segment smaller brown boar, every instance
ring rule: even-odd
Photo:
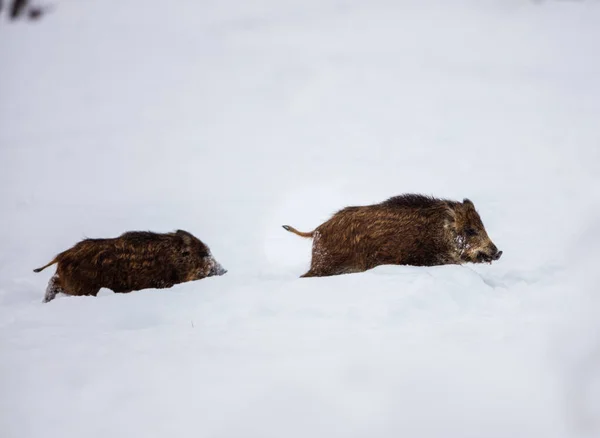
[[[80,296],[87,295],[96,296],[101,288],[106,288],[118,293],[125,293],[149,288],[164,289],[180,283],[197,280],[207,277],[224,275],[227,271],[214,259],[208,246],[187,231],[179,230],[171,233],[157,233],[145,231],[137,231],[127,232],[116,238],[96,239],[84,239],[71,248],[59,254],[50,262],[44,266],[33,271],[38,272],[56,263],[57,267],[55,275],[50,279],[43,302],[48,302],[54,299],[58,293]]]
[[[347,207],[337,212],[328,220],[310,232],[301,232],[286,224],[283,228],[302,237],[313,238],[311,267],[302,277],[328,276],[366,271],[380,265],[398,265],[431,266],[435,265],[491,262],[499,259],[502,254],[488,236],[481,219],[472,202],[468,198],[460,202],[413,194],[404,194],[373,205]]]

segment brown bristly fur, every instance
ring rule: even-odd
[[[283,226],[286,230],[305,237],[313,236],[311,268],[302,277],[326,276],[365,271],[380,265],[402,265],[425,266],[490,261],[501,255],[487,235],[485,228],[472,202],[467,199],[460,202],[413,194],[405,194],[374,205],[347,207],[337,212],[327,221],[310,233],[301,233],[289,226]]]
[[[210,249],[202,242],[187,231],[177,230],[176,232],[163,234],[144,231],[127,232],[116,238],[96,239],[86,239],[76,244],[71,248],[58,254],[53,260],[44,266],[33,271],[38,272],[53,264],[57,264],[56,273],[50,281],[46,295],[45,302],[50,301],[59,292],[71,295],[96,295],[102,287],[118,293],[123,293],[150,288],[169,288],[178,283],[196,280],[216,274],[214,269],[221,268],[210,253]]]

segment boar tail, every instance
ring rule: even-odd
[[[307,238],[312,238],[314,234],[314,231],[308,232],[301,232],[292,227],[288,225],[283,225],[282,227],[287,231],[291,232],[299,236]]]
[[[37,273],[38,273],[45,269],[46,268],[58,262],[58,257],[55,258],[47,264],[39,268],[32,270]]]

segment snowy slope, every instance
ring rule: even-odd
[[[175,4],[130,0],[116,2],[56,0],[54,12],[35,24],[0,22],[0,436],[9,438],[138,436],[151,437],[549,437],[600,436],[600,330],[597,294],[600,209],[600,74],[600,4],[596,1],[456,0],[369,1],[316,0],[180,1]],[[327,278],[298,279],[310,261],[310,243],[282,230],[284,223],[309,231],[343,206],[377,202],[408,191],[474,201],[493,240],[505,255],[494,265],[424,268],[383,266],[366,273]],[[171,230],[185,228],[205,241],[229,274],[175,287],[120,295],[104,290],[98,298],[60,298],[48,304],[40,303],[51,270],[36,275],[31,271],[83,237],[113,237],[129,229]]]

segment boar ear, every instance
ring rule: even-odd
[[[474,205],[472,201],[470,199],[466,198],[463,199],[463,204],[471,205],[472,206]]]
[[[191,234],[183,230],[176,230],[176,234],[182,237],[184,244],[189,245],[191,244],[192,240],[192,238]]]
[[[446,212],[446,218],[447,224],[455,224],[457,217],[457,213],[455,209],[455,208],[450,205],[446,205],[445,214]]]

